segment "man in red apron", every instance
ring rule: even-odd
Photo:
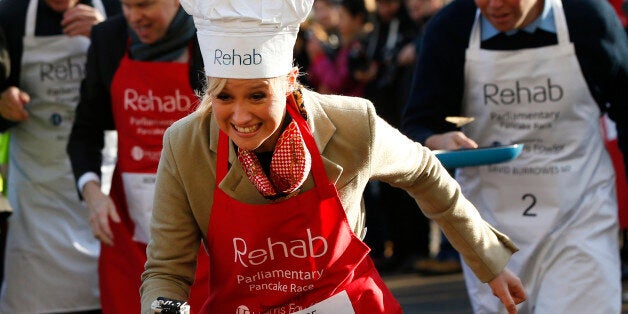
[[[461,196],[459,188],[430,151],[409,140],[376,115],[372,104],[363,99],[337,96],[326,96],[299,88],[296,82],[297,70],[292,68],[292,49],[299,25],[309,13],[311,1],[276,1],[262,6],[240,1],[201,1],[181,2],[195,18],[208,82],[205,96],[198,111],[177,122],[166,131],[156,182],[155,202],[151,224],[146,269],[142,277],[142,313],[150,313],[150,304],[159,297],[186,300],[195,271],[199,243],[203,242],[209,255],[210,282],[208,297],[200,313],[401,313],[401,308],[381,279],[368,255],[369,249],[361,240],[365,234],[362,194],[369,180],[378,179],[405,189],[416,199],[427,214],[438,222],[482,280],[489,283],[511,311],[526,298],[520,282],[502,267],[516,249],[505,236],[496,231],[482,220],[473,206]]]
[[[103,241],[99,266],[102,307],[104,313],[139,313],[139,295],[140,277],[146,258],[145,251],[149,236],[148,226],[152,212],[155,177],[162,147],[162,137],[166,127],[194,110],[198,101],[193,89],[203,84],[198,82],[198,52],[193,21],[180,7],[177,0],[164,0],[147,5],[142,1],[124,1],[123,15],[94,30],[94,42],[89,54],[87,80],[77,112],[77,116],[68,147],[79,187],[90,210],[90,224],[95,237]],[[118,134],[116,167],[113,177],[109,196],[103,193],[99,184],[100,154],[104,130],[115,129]],[[202,262],[198,273],[199,301],[190,300],[192,304],[200,305],[207,292],[206,255],[199,255]]]

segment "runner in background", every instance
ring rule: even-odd
[[[621,305],[620,263],[618,245],[617,203],[613,165],[604,144],[599,118],[605,113],[616,122],[619,145],[626,151],[628,140],[628,44],[626,34],[613,9],[606,1],[592,0],[571,1],[550,0],[497,1],[493,0],[455,0],[433,17],[426,30],[410,98],[404,114],[406,134],[434,149],[454,150],[462,148],[523,143],[525,148],[519,157],[509,162],[487,166],[458,168],[456,176],[464,192],[480,210],[482,217],[508,233],[522,250],[508,264],[522,279],[530,298],[520,309],[526,313],[619,313]],[[465,265],[464,272],[472,305],[475,313],[498,313],[500,304],[492,300],[492,292],[479,283]],[[459,128],[445,120],[449,116],[474,117],[474,121]]]
[[[140,313],[140,277],[146,261],[146,245],[150,237],[148,228],[153,206],[155,175],[162,148],[162,134],[170,124],[194,111],[198,102],[195,91],[203,90],[205,79],[202,70],[202,61],[192,17],[185,13],[177,0],[122,0],[122,14],[94,27],[87,62],[87,75],[81,90],[81,96],[67,149],[78,186],[89,210],[91,228],[94,236],[102,242],[99,268],[102,309],[105,314]],[[117,130],[117,156],[109,195],[104,193],[101,176],[103,140],[105,131]],[[199,254],[200,261],[191,304],[200,307],[207,294],[207,254]]]

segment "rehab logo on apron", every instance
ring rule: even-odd
[[[355,236],[349,225],[335,187],[328,179],[320,153],[303,117],[298,113],[293,98],[288,97],[288,111],[299,127],[312,158],[312,173],[316,187],[279,202],[262,205],[253,205],[240,202],[230,197],[220,188],[215,189],[208,231],[208,245],[210,256],[210,296],[200,313],[245,313],[249,314],[282,313],[352,314],[357,313],[401,313],[401,307],[384,284],[368,254],[369,248]],[[226,175],[228,166],[229,142],[227,135],[220,131],[218,147],[216,179],[217,187]]]
[[[149,240],[149,225],[152,208],[157,168],[162,148],[163,134],[170,125],[194,110],[197,99],[189,83],[188,75],[189,67],[188,63],[166,62],[146,62],[131,60],[127,53],[122,60],[113,80],[111,88],[114,118],[118,132],[118,169],[121,173],[128,210],[135,227],[133,240],[147,244]],[[168,75],[168,79],[164,80],[163,75]]]

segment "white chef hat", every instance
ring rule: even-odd
[[[180,0],[182,7],[193,17],[207,76],[226,78],[269,78],[288,74],[292,68],[293,56],[293,50],[299,26],[306,18],[310,11],[314,0]]]

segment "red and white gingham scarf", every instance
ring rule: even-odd
[[[311,157],[307,149],[301,133],[295,121],[293,119],[279,137],[275,149],[271,158],[269,176],[266,175],[255,153],[244,149],[238,148],[238,159],[240,163],[245,171],[248,178],[265,198],[272,199],[276,199],[289,195],[297,190],[304,182],[311,168]]]

